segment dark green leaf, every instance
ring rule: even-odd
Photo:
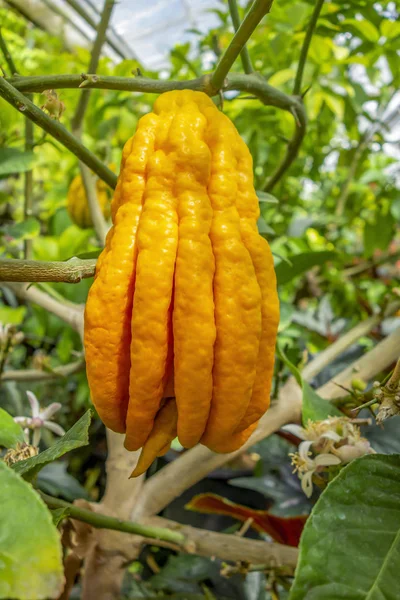
[[[7,448],[11,448],[15,446],[18,442],[23,442],[24,440],[23,431],[20,425],[14,421],[11,415],[4,410],[5,409],[0,408],[0,446]]]
[[[34,158],[33,152],[24,152],[14,148],[0,148],[0,178],[14,174],[28,171],[32,169]]]
[[[88,431],[91,419],[91,410],[88,410],[70,430],[52,446],[38,455],[19,462],[13,465],[13,469],[29,481],[46,465],[56,460],[68,452],[79,447],[89,444],[88,435]]]
[[[0,460],[0,529],[1,533],[0,554],[0,598],[17,598],[21,600],[29,600],[43,598],[56,598],[61,593],[64,583],[61,546],[60,537],[52,521],[50,512],[33,488]]]
[[[315,421],[324,420],[330,416],[342,416],[342,414],[332,403],[318,395],[316,391],[305,381],[303,381],[302,419],[304,425],[310,420]]]
[[[62,461],[57,461],[48,464],[41,470],[37,477],[36,484],[39,489],[48,494],[57,497],[61,496],[67,500],[72,501],[78,498],[84,498],[89,499],[89,496],[85,488],[71,475],[67,471],[67,463]]]
[[[342,598],[358,600],[395,600],[398,595],[398,569],[400,550],[400,514],[399,507],[400,487],[400,455],[369,455],[354,461],[344,468],[328,486],[319,499],[305,527],[300,544],[300,556],[290,600],[330,600]]]
[[[331,251],[322,251],[318,252],[307,252],[288,257],[292,264],[291,266],[284,262],[279,263],[275,268],[279,286],[287,283],[296,277],[302,274],[315,266],[323,265],[327,262],[337,260],[338,258],[338,253]]]

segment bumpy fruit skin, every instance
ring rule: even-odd
[[[81,175],[77,175],[72,181],[68,190],[67,199],[67,207],[68,213],[72,221],[79,227],[83,229],[93,227],[89,207],[87,200],[86,194]],[[102,180],[98,179],[96,185],[97,198],[104,217],[108,219],[110,215],[109,187]]]
[[[232,452],[244,444],[269,406],[279,309],[273,260],[267,241],[258,234],[259,204],[253,185],[252,156],[231,121],[203,93],[184,90],[165,93],[156,100],[153,112],[140,119],[135,135],[125,144],[119,178],[111,208],[113,224],[98,262],[94,282],[89,292],[85,313],[85,340],[87,372],[92,398],[101,419],[110,429],[125,434],[125,445],[128,450],[144,449],[133,476],[143,473],[155,457],[165,452],[176,435],[183,446],[189,448],[200,442],[216,452]]]

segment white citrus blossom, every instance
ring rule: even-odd
[[[290,454],[294,468],[300,478],[303,491],[309,498],[312,494],[314,473],[326,471],[330,466],[347,463],[354,459],[367,454],[375,453],[367,439],[361,437],[360,428],[348,417],[342,417],[330,417],[325,420],[313,422],[309,420],[306,427],[292,424],[284,426],[283,429],[291,433],[303,441],[299,445],[298,452]]]
[[[338,457],[328,453],[317,454],[313,459],[310,449],[313,444],[313,441],[302,441],[299,446],[298,452],[290,455],[292,458],[292,465],[295,467],[293,472],[297,472],[301,482],[301,486],[306,496],[311,497],[313,489],[312,479],[315,472],[322,471],[327,467],[340,464],[342,460]]]
[[[62,406],[60,403],[53,403],[41,410],[38,400],[33,392],[26,391],[31,408],[31,412],[32,416],[28,417],[24,416],[18,416],[14,418],[14,421],[20,424],[24,430],[25,439],[26,443],[30,444],[29,433],[33,430],[32,445],[36,447],[38,446],[41,438],[41,430],[45,428],[60,436],[65,435],[65,430],[59,425],[51,420],[54,415]]]

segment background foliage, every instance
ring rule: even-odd
[[[297,160],[269,195],[259,193],[262,218],[260,229],[269,240],[276,259],[281,305],[280,345],[295,365],[318,353],[358,322],[380,311],[399,295],[400,239],[399,151],[396,145],[400,136],[399,87],[400,25],[394,2],[339,2],[325,2],[310,46],[303,82],[309,126]],[[81,230],[71,222],[66,209],[67,188],[78,171],[77,158],[47,134],[35,127],[33,152],[24,150],[24,116],[0,99],[0,250],[3,258],[22,258],[24,240],[32,240],[33,258],[40,260],[65,260],[73,256],[97,253],[100,247],[93,230]],[[237,519],[189,512],[183,507],[196,493],[213,492],[253,509],[270,510],[276,515],[290,517],[308,514],[318,493],[308,502],[286,456],[293,447],[290,442],[276,435],[258,444],[243,460],[211,475],[166,509],[165,517],[217,530],[237,526]],[[219,565],[206,559],[149,547],[126,574],[126,597],[244,598],[253,599],[287,598],[287,579],[268,580],[259,572],[222,578]],[[40,368],[47,372],[82,358],[80,335],[44,309],[20,302],[8,288],[1,287],[0,322],[15,324],[25,337],[10,352],[3,370]],[[299,56],[314,2],[279,0],[247,44],[256,70],[272,85],[291,94]],[[268,178],[280,162],[294,128],[291,114],[262,104],[244,93],[226,92],[223,108],[248,144],[254,160],[255,186],[261,193]],[[140,117],[151,109],[154,95],[119,91],[93,90],[85,119],[83,142],[105,162],[119,165],[123,144],[132,134]],[[76,47],[72,53],[65,50],[62,39],[31,25],[15,12],[0,4],[1,31],[21,75],[86,72],[90,56],[88,49]],[[79,496],[97,500],[104,490],[105,433],[97,418],[91,424],[91,444],[42,469],[37,482],[42,490],[70,501]],[[26,389],[34,391],[43,406],[55,401],[63,403],[58,422],[68,430],[91,406],[84,370],[67,377],[45,382],[3,381],[0,392],[0,405],[14,416],[27,414]],[[148,77],[186,80],[211,69],[233,35],[227,4],[220,1],[215,9],[220,25],[205,35],[196,32],[196,43],[178,46],[171,51],[168,73],[144,73]],[[321,385],[399,325],[399,315],[389,318],[342,355],[311,383]],[[91,280],[84,280],[77,284],[39,284],[49,293],[75,303],[84,303]],[[387,427],[385,436],[371,427],[371,440],[381,452],[400,452],[400,444],[394,427]],[[97,71],[104,75],[130,76],[139,65],[134,60],[117,63],[103,56]],[[23,173],[31,168],[34,174],[34,213],[23,220]],[[69,126],[77,101],[77,91],[64,89],[59,95],[66,108],[60,122]],[[282,359],[277,360],[274,396],[289,372]],[[46,431],[43,448],[54,442],[53,435]],[[174,461],[180,450],[177,446],[165,459]],[[40,107],[47,99],[37,93],[33,99]],[[251,531],[250,535],[266,537],[267,533]],[[242,69],[238,60],[233,71]]]

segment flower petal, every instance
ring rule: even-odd
[[[45,420],[43,426],[46,428],[56,434],[60,436],[62,436],[65,434],[65,430],[59,425],[58,424],[51,421]]]
[[[314,461],[316,466],[324,466],[337,465],[341,463],[341,461],[339,457],[332,454],[320,454],[315,457]]]
[[[321,438],[325,438],[330,439],[336,442],[337,442],[341,441],[342,437],[340,435],[333,431],[328,431],[320,435]]]
[[[34,429],[32,440],[32,446],[38,447],[40,442],[41,436],[41,429],[37,428],[38,429]]]
[[[281,429],[290,433],[291,433],[297,437],[302,440],[306,440],[307,439],[306,432],[304,428],[298,425],[294,424],[287,424],[289,425],[284,425]]]
[[[40,412],[40,415],[43,420],[43,421],[51,419],[56,412],[60,409],[62,405],[61,404],[56,402],[51,404]]]
[[[32,416],[33,418],[38,417],[39,417],[40,411],[40,406],[37,398],[33,392],[29,391],[26,392],[31,408]]]
[[[309,457],[310,451],[311,446],[313,445],[313,441],[303,441],[299,444],[298,451],[299,455],[302,460],[306,462],[312,462]]]
[[[303,474],[301,480],[301,486],[303,491],[305,495],[309,498],[311,497],[313,491],[313,487],[312,478],[314,471],[312,470]]]

